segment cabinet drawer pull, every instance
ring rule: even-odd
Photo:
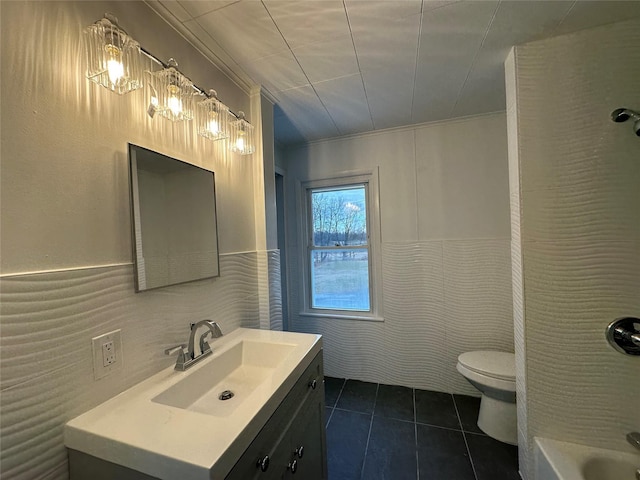
[[[292,474],[295,474],[297,470],[297,464],[298,466],[297,460],[294,460],[288,464],[288,469],[290,469]]]
[[[315,379],[310,382],[309,382],[308,386],[312,389],[315,390],[317,386],[317,380]]]
[[[267,471],[269,466],[270,460],[268,455],[265,455],[262,459],[258,459],[257,463],[257,467],[263,472]]]
[[[304,448],[302,445],[295,449],[295,451],[294,454],[298,456],[298,458],[302,459],[304,454]]]

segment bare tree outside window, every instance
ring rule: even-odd
[[[367,218],[366,185],[354,185],[346,187],[329,189],[309,189],[311,230],[311,308],[370,311],[369,254],[369,241],[367,231]]]

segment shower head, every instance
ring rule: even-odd
[[[633,128],[634,132],[637,136],[640,136],[640,113],[629,109],[623,108],[618,108],[611,113],[611,120],[617,123],[621,123],[626,121],[630,119],[634,120]]]

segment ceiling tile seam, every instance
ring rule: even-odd
[[[461,97],[468,80],[473,70],[480,52],[486,40],[491,29],[493,23],[497,15],[498,10],[503,0],[499,0],[494,11],[491,19],[486,29],[482,40],[478,48],[475,53],[472,61],[466,76],[460,88],[457,96],[449,115],[450,117],[453,115]]]
[[[578,0],[574,0],[574,1],[571,6],[560,21],[558,23],[554,29],[551,35],[555,34],[555,33],[561,26],[569,16],[573,10],[576,5]]]
[[[420,20],[420,24],[418,32],[418,39],[416,49],[416,58],[414,64],[414,75],[413,84],[412,99],[410,115],[410,121],[413,121],[413,115],[415,100],[416,90],[416,86],[418,70],[418,65],[421,40],[422,30],[423,26],[424,0],[422,0],[421,3]]]
[[[333,117],[329,111],[325,104],[320,97],[317,92],[296,56],[287,40],[271,14],[266,4],[261,0],[261,3],[272,21],[275,27],[278,31],[294,59],[298,65],[301,71],[307,80],[307,82],[311,87],[314,93],[323,107],[329,117],[335,128],[338,133],[341,133]]]
[[[345,0],[342,0],[343,8],[346,16],[352,44],[355,53],[356,61],[360,75],[369,113],[372,124],[373,129],[376,129],[375,121],[374,121],[368,96],[367,90],[359,61],[357,48],[354,41],[352,28]]]
[[[297,86],[279,90],[275,93],[284,93],[308,87],[313,87],[322,85],[324,83],[330,82],[356,76],[361,77],[361,73],[349,73],[351,74],[340,75],[336,77],[333,77]]]
[[[182,5],[180,1],[177,3],[179,4],[185,9],[190,16],[192,20],[194,20],[210,14],[214,12],[216,12],[233,5],[238,3],[242,0],[236,0],[231,3],[213,9],[204,13],[202,13],[196,16],[191,15],[186,8]]]

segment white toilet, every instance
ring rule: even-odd
[[[515,355],[511,353],[492,351],[474,351],[461,354],[458,358],[457,369],[464,377],[482,393],[480,409],[478,420],[478,427],[489,436],[505,443],[517,445],[517,422],[515,368]]]

